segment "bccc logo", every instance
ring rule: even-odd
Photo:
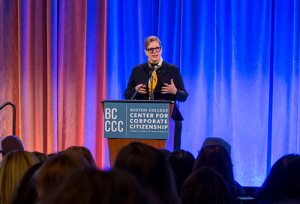
[[[105,121],[106,119],[105,124],[105,131],[108,132],[112,131],[113,132],[123,132],[123,121],[117,121],[117,109],[115,108],[109,109],[111,108],[105,108]],[[113,120],[111,121],[107,121],[109,120]]]

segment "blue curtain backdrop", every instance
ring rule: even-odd
[[[300,112],[299,108],[300,94],[299,82],[300,78],[299,71],[299,0],[277,0],[253,1],[235,0],[227,1],[214,0],[107,0],[107,99],[124,99],[123,94],[133,67],[146,61],[143,44],[146,37],[156,35],[161,39],[163,50],[162,55],[165,61],[177,65],[181,72],[189,96],[186,102],[178,104],[180,111],[184,117],[182,135],[182,149],[191,151],[196,157],[205,138],[214,136],[223,138],[231,144],[235,176],[236,180],[245,186],[257,186],[261,185],[272,165],[278,159],[282,156],[289,153],[300,153]]]

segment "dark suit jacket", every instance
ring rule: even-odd
[[[188,96],[188,94],[185,89],[181,75],[177,66],[169,63],[163,62],[162,67],[157,70],[158,81],[154,93],[154,100],[171,100],[175,101],[177,100],[182,102],[186,100]],[[143,84],[147,81],[146,86],[147,88],[148,86],[149,72],[150,70],[146,62],[133,68],[131,76],[124,94],[125,98],[128,99],[133,95],[135,91],[135,87],[139,84]],[[168,94],[161,94],[161,90],[165,83],[171,84],[171,80],[172,78],[177,89],[176,95]],[[143,100],[149,100],[148,95],[148,87],[147,89],[147,94],[141,94],[137,93],[134,99]]]

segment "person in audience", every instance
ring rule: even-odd
[[[187,151],[181,150],[178,150],[174,151],[169,155],[168,160],[172,168],[174,175],[176,183],[177,191],[180,196],[182,185],[188,176],[192,173],[195,160],[194,156],[189,152]]]
[[[209,145],[211,146],[207,146],[203,147],[199,153],[194,165],[193,171],[195,171],[200,168],[204,167],[208,167],[213,169],[216,171],[223,177],[227,184],[230,192],[232,202],[233,201],[235,201],[237,197],[242,197],[246,196],[244,189],[242,187],[238,186],[234,180],[232,166],[232,164],[230,156],[224,147],[223,147],[219,145]]]
[[[182,204],[231,204],[231,201],[229,192],[228,187],[222,176],[218,173],[212,169],[205,167],[203,167],[192,173],[186,180],[183,185],[181,195],[182,200]]]
[[[65,180],[53,193],[48,195],[42,204],[73,204],[77,203],[92,204],[98,203],[105,204],[121,203],[128,204],[143,204],[158,203],[148,196],[145,192],[134,179],[132,176],[122,171],[115,170],[107,171],[102,171],[95,169],[85,169],[85,170],[74,173]]]
[[[58,154],[57,152],[55,153],[51,153],[47,155],[49,157],[47,158],[54,156]]]
[[[24,175],[21,179],[18,186],[14,192],[11,200],[10,204],[34,204],[38,202],[38,197],[37,192],[35,186],[35,181],[34,174],[39,170],[43,163],[37,163],[29,169],[28,169]]]
[[[227,152],[231,157],[231,146],[228,142],[221,138],[217,137],[208,137],[208,139],[207,137],[203,143],[202,148],[207,146],[218,145],[222,146]],[[235,182],[236,195],[242,197],[246,196],[246,193],[243,187],[236,181]]]
[[[6,154],[1,163],[0,172],[0,203],[3,204],[7,204],[10,202],[12,195],[14,191],[17,187],[22,177],[28,169],[34,165],[38,162],[37,158],[31,153],[26,151],[12,151],[7,154]]]
[[[177,193],[173,173],[171,167],[166,159],[160,151],[152,147],[142,143],[137,142],[133,142],[128,145],[122,148],[117,155],[114,165],[114,169],[118,169],[123,170],[130,173],[136,177],[143,187],[153,193],[164,203],[171,204],[175,204],[180,203],[179,197]]]
[[[67,175],[75,171],[81,170],[91,166],[83,156],[78,153],[74,152],[70,152],[64,151],[66,152],[60,152],[55,155],[48,158],[38,172],[36,178],[36,185],[39,198],[43,202],[44,197],[54,191]]]
[[[222,146],[227,152],[230,156],[231,154],[231,146],[228,142],[221,138],[217,137],[207,137],[203,143],[202,146],[202,148],[207,146],[218,145]]]
[[[89,149],[85,147],[81,146],[72,146],[68,148],[67,147],[66,151],[71,151],[76,152],[82,155],[90,164],[91,165],[94,167],[96,167],[96,164],[94,159]]]
[[[33,154],[38,158],[41,163],[43,163],[48,159],[48,155],[44,153],[40,153],[40,152],[35,151],[31,153]]]
[[[20,139],[17,137],[13,135],[12,135],[5,137],[1,142],[1,150],[0,150],[2,154],[2,159],[8,153],[12,151],[17,150],[23,151],[24,149],[23,145]]]
[[[161,148],[157,149],[164,155],[167,160],[168,158],[171,153],[169,150]]]
[[[273,166],[268,176],[262,186],[258,192],[257,198],[258,202],[263,204],[266,203],[300,203],[300,155],[296,154],[291,154],[284,156],[277,161]]]

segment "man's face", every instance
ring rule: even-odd
[[[147,48],[147,50],[145,50],[145,53],[149,58],[150,63],[157,64],[159,61],[161,57],[162,49],[159,44],[160,43],[156,41],[152,41]],[[157,51],[158,50],[160,51]]]

